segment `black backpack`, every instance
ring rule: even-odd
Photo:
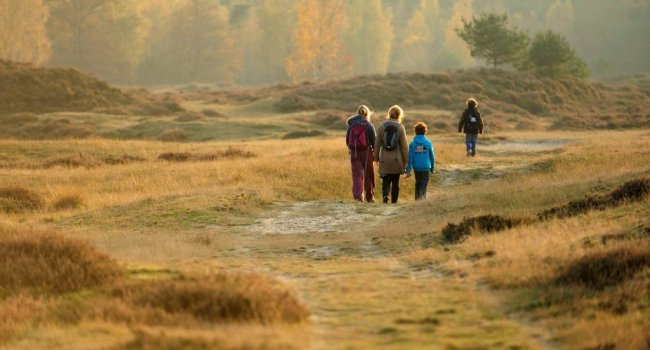
[[[475,109],[471,109],[468,113],[466,121],[466,131],[469,133],[478,133],[479,131],[479,127],[480,113]]]
[[[398,127],[393,124],[387,124],[384,129],[383,142],[383,148],[388,151],[392,151],[397,149],[398,145]]]

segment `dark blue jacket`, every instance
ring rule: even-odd
[[[410,173],[412,167],[416,171],[433,171],[435,168],[435,160],[434,149],[431,141],[427,139],[425,135],[416,135],[412,142],[409,144],[409,162],[406,169],[406,173]]]

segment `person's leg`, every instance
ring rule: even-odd
[[[426,197],[426,192],[429,179],[429,172],[427,171],[417,171],[416,173],[415,171],[416,181],[416,186],[415,190],[416,194],[416,200],[425,199]]]
[[[374,168],[373,161],[374,163],[373,155],[370,149],[368,153],[367,163],[365,169],[364,184],[365,194],[365,198],[367,202],[374,202],[375,179]]]
[[[363,160],[359,160],[359,158],[352,155],[351,157],[352,179],[352,191],[354,199],[357,200],[362,201],[363,199],[364,173]]]
[[[391,199],[391,203],[397,203],[399,196],[399,192],[400,188],[399,186],[400,174],[393,174],[389,176],[393,177],[392,178]]]
[[[383,201],[384,203],[388,203],[388,199],[391,182],[390,175],[384,175],[380,178],[382,178],[382,193]]]
[[[478,134],[472,134],[471,143],[471,156],[474,157],[476,152],[476,146],[477,142]]]
[[[473,135],[468,133],[464,135],[466,135],[465,146],[466,144],[466,155],[469,156],[471,155],[472,143],[472,139],[471,135]]]

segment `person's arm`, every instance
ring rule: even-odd
[[[409,150],[408,141],[406,137],[406,132],[405,128],[403,124],[400,124],[401,132],[399,136],[399,139],[400,147],[403,159],[403,167],[406,168],[406,166],[409,161]]]
[[[478,116],[479,128],[479,133],[482,134],[484,125],[482,118],[482,117],[479,111],[477,111]]]
[[[429,153],[429,157],[431,162],[431,166],[430,171],[432,174],[435,170],[435,155],[433,145],[434,144],[430,143]]]
[[[376,132],[373,124],[369,122],[368,121],[368,125],[366,127],[366,137],[368,141],[369,146],[374,150],[375,143],[376,139]]]
[[[409,174],[410,174],[412,166],[412,162],[414,158],[414,142],[411,142],[410,146],[409,144],[409,158],[408,163],[406,169],[406,173]]]
[[[463,127],[465,122],[467,110],[465,110],[461,115],[461,117],[458,126],[458,132],[462,132]]]

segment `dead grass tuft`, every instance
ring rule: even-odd
[[[23,213],[21,212],[36,210],[42,208],[44,204],[42,197],[38,194],[28,189],[17,187],[5,187],[0,189],[0,210],[6,213]]]
[[[465,218],[458,224],[448,223],[442,230],[443,237],[446,241],[451,243],[458,242],[462,240],[473,233],[487,233],[496,232],[511,228],[526,223],[523,219],[501,217],[497,215],[486,215],[482,216]]]
[[[228,147],[225,151],[210,153],[201,153],[179,152],[169,152],[163,153],[158,156],[158,160],[162,160],[172,162],[194,162],[215,161],[220,159],[249,158],[255,157],[255,153],[232,147]]]
[[[565,284],[580,285],[598,289],[618,284],[632,277],[638,272],[650,266],[650,248],[646,247],[622,247],[615,250],[594,252],[577,259],[566,266],[556,279],[556,283]]]
[[[44,168],[62,167],[71,168],[76,168],[80,167],[91,168],[97,167],[103,165],[120,165],[124,164],[144,162],[146,159],[136,156],[125,154],[121,157],[110,156],[103,158],[99,158],[86,154],[80,153],[76,155],[69,155],[49,158],[43,161],[40,165],[36,165],[35,167]]]
[[[66,210],[79,208],[83,206],[84,201],[81,195],[77,193],[72,193],[70,194],[64,194],[56,198],[51,205],[51,208],[56,211],[61,210]]]
[[[86,243],[68,239],[54,233],[33,231],[0,229],[0,275],[0,287],[12,293],[25,289],[38,292],[53,293],[61,293],[77,291],[107,284],[122,274],[115,262]]]
[[[309,313],[305,305],[291,292],[283,285],[264,276],[252,274],[232,274],[222,273],[214,276],[200,278],[180,277],[169,280],[143,281],[129,281],[114,288],[112,292],[113,296],[123,299],[137,307],[143,307],[155,310],[161,310],[168,314],[186,314],[201,320],[212,322],[225,322],[229,321],[271,323],[279,322],[296,323],[306,320]]]
[[[141,331],[136,330],[134,333],[134,339],[124,345],[118,347],[115,349],[126,350],[204,350],[219,349],[224,347],[217,340],[210,340],[193,337],[176,337],[163,334],[155,335],[151,335]]]

